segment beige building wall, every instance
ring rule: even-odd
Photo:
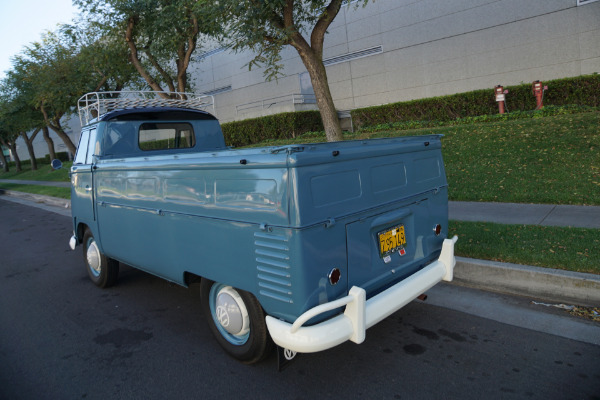
[[[364,7],[352,3],[343,7],[326,35],[324,55],[331,90],[337,109],[344,110],[487,88],[492,89],[496,84],[510,85],[537,80],[547,80],[600,72],[600,1],[592,0],[377,0]],[[206,57],[198,56],[190,70],[196,93],[215,91],[216,116],[223,122],[294,110],[317,109],[313,101],[296,96],[302,93],[301,76],[306,70],[294,49],[288,46],[282,53],[283,75],[276,81],[266,82],[261,68],[248,69],[247,65],[253,56],[248,52],[236,53],[221,51]],[[75,115],[67,126],[73,141],[77,142],[79,135],[79,121]],[[41,157],[48,152],[40,133],[36,139],[36,156]],[[22,159],[28,159],[25,144],[19,139],[18,151]],[[62,141],[53,135],[58,152],[65,149]],[[368,55],[353,59],[357,52],[365,50]],[[215,49],[219,45],[209,44],[208,49]]]
[[[328,78],[336,107],[342,110],[449,94],[537,80],[547,80],[600,72],[600,1],[560,0],[377,0],[364,7],[353,4],[344,6],[326,35],[324,55],[325,60],[367,49],[380,48],[375,54],[327,66]],[[298,75],[306,71],[300,59],[291,47],[283,52],[284,75],[277,81],[265,82],[262,69],[256,68],[251,71],[245,65],[253,58],[250,53],[232,53],[225,51],[198,61],[193,67],[198,91],[210,91],[218,88],[231,87],[230,91],[215,95],[218,115],[222,122],[269,114],[271,110],[256,106],[252,111],[239,112],[248,103],[292,95],[301,91]],[[276,111],[299,109],[290,102],[277,104]]]

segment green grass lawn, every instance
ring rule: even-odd
[[[44,195],[66,199],[70,199],[71,192],[71,188],[65,188],[49,186],[31,185],[16,184],[10,183],[0,182],[0,189],[17,191],[21,192]]]
[[[498,123],[441,128],[434,131],[447,135],[443,138],[443,151],[449,184],[449,197],[453,200],[564,204],[600,205],[600,112],[550,117],[541,119],[521,120]]]
[[[600,111],[583,113],[485,123],[404,130],[393,129],[373,132],[365,131],[345,135],[345,139],[364,139],[413,135],[442,134],[443,153],[449,186],[449,196],[451,200],[559,204],[600,205]],[[309,133],[295,139],[270,141],[255,146],[294,144],[325,141],[324,133]]]
[[[600,248],[600,232],[596,229],[539,226],[525,225],[508,225],[489,223],[457,221],[450,221],[449,236],[458,235],[459,239],[455,247],[455,254],[459,256],[561,269],[573,271],[600,274],[600,253],[596,250]]]
[[[11,167],[9,172],[0,171],[0,179],[13,179],[26,180],[49,181],[62,181],[69,182],[69,172],[72,162],[64,162],[62,168],[58,170],[53,170],[51,166],[47,164],[38,164],[38,168],[35,172],[31,170],[31,165],[27,164],[22,165],[22,172],[16,172],[15,166]]]

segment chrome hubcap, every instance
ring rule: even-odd
[[[249,324],[249,315],[243,301],[237,292],[231,287],[231,286],[227,286],[220,289],[215,300],[215,316],[218,323],[229,333],[236,336],[241,336],[246,334],[250,331]]]
[[[94,240],[88,247],[86,256],[88,265],[92,271],[95,275],[99,275],[101,272],[101,263],[100,252]]]

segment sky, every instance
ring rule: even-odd
[[[42,33],[48,30],[54,31],[58,23],[70,23],[77,13],[77,8],[73,6],[71,0],[0,0],[0,79],[4,77],[6,71],[11,69],[11,57],[20,53],[24,47],[33,42],[39,41]]]

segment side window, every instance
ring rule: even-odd
[[[195,146],[195,136],[191,124],[187,123],[144,123],[140,126],[139,133],[139,145],[140,149],[145,151],[158,150],[191,148]]]
[[[129,121],[116,121],[114,122],[110,122],[105,129],[103,136],[103,155],[118,155],[118,156],[135,154],[137,150],[135,134],[137,128],[136,124]]]
[[[88,152],[88,146],[90,131],[86,129],[82,131],[77,152],[75,157],[74,164],[85,164],[86,160],[87,150]]]
[[[86,164],[92,164],[93,160],[92,161],[92,156],[98,154],[99,150],[96,139],[96,129],[93,129],[89,131],[89,142],[87,147],[87,151]]]

